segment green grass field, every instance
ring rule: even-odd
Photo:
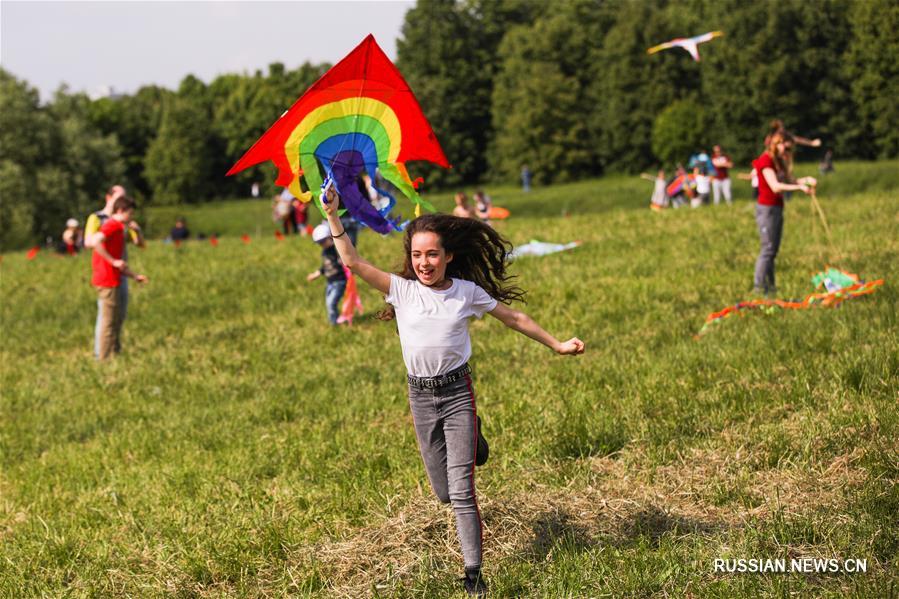
[[[747,184],[737,181],[735,205],[653,213],[647,209],[652,183],[620,177],[536,190],[525,196],[513,188],[488,189],[514,215],[497,227],[514,242],[583,240],[583,246],[567,253],[518,260],[513,269],[529,296],[525,310],[558,337],[578,335],[588,343],[585,356],[558,357],[489,318],[471,323],[476,390],[493,456],[477,477],[485,530],[485,570],[493,597],[887,597],[899,592],[899,162],[840,164],[819,190],[840,256],[831,256],[809,202],[798,197],[787,205],[784,243],[777,263],[781,296],[800,297],[811,291],[810,275],[830,260],[867,278],[887,280],[878,292],[839,307],[728,319],[700,340],[693,339],[708,314],[749,296],[758,242]],[[351,327],[332,331],[325,323],[322,282],[306,283],[305,275],[319,265],[317,248],[307,239],[274,240],[267,202],[235,202],[186,210],[150,209],[145,215],[151,236],[164,236],[176,214],[186,214],[193,230],[222,234],[219,247],[197,241],[178,248],[155,240],[131,254],[131,265],[152,280],[132,293],[122,356],[101,366],[90,355],[97,296],[89,284],[89,257],[7,254],[0,265],[2,396],[0,419],[0,597],[280,597],[456,597],[461,563],[450,510],[433,499],[418,455],[405,394],[404,369],[394,325],[370,317],[383,303],[375,291],[361,289],[366,314]],[[714,559],[802,557],[867,559],[867,573],[778,574],[715,573]],[[386,269],[401,261],[401,239],[361,236],[360,252]],[[445,210],[449,194],[434,200]]]

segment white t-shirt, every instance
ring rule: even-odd
[[[408,373],[414,376],[431,377],[444,374],[465,364],[471,357],[471,345],[467,322],[472,317],[481,318],[484,313],[492,311],[498,302],[473,282],[453,278],[451,287],[444,290],[435,290],[415,280],[407,280],[391,273],[389,292],[385,299],[389,304],[394,305],[404,360]]]
[[[706,175],[699,174],[701,175],[696,175],[695,179],[697,188],[697,193],[701,194],[705,194],[709,193],[710,189],[710,178]]]

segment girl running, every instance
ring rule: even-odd
[[[584,343],[575,337],[563,342],[548,333],[527,315],[504,305],[523,298],[524,291],[510,284],[505,268],[509,243],[485,223],[478,220],[438,214],[420,216],[407,225],[404,238],[405,258],[401,274],[386,273],[361,258],[348,238],[337,215],[339,197],[333,187],[328,190],[324,206],[334,241],[343,263],[375,289],[385,294],[389,308],[381,314],[384,319],[396,318],[404,361],[407,367],[409,400],[419,447],[432,489],[443,504],[452,504],[465,565],[464,588],[470,596],[484,596],[487,587],[481,575],[482,557],[482,526],[475,493],[474,467],[487,460],[486,443],[480,433],[469,363],[471,351],[467,320],[488,313],[508,326],[562,354],[573,355],[584,353]]]

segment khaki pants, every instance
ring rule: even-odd
[[[98,287],[99,323],[99,342],[97,355],[98,359],[103,360],[109,358],[120,345],[121,330],[124,319],[123,304],[117,287]]]

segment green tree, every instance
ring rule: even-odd
[[[899,4],[893,0],[858,0],[851,5],[850,21],[853,34],[846,58],[846,69],[861,126],[862,139],[858,151],[869,157],[896,157],[899,153],[899,63],[899,37],[896,33],[899,22]]]
[[[663,166],[667,167],[683,161],[696,150],[704,145],[704,132],[703,127],[705,120],[704,111],[701,105],[690,99],[676,101],[663,110],[654,121],[652,132],[652,146],[654,154],[662,161]]]
[[[209,120],[207,112],[191,100],[177,96],[170,99],[165,106],[158,134],[148,148],[145,165],[146,177],[152,188],[154,202],[164,204],[198,203],[209,199],[207,193],[210,187],[210,161],[207,139]]]
[[[524,163],[528,164],[537,183],[570,180],[599,173],[595,137],[588,124],[588,116],[593,106],[589,94],[589,86],[596,70],[590,59],[612,21],[603,5],[591,0],[571,0],[544,12],[531,24],[514,27],[505,36],[499,50],[500,69],[496,76],[493,98],[493,120],[496,137],[489,153],[496,177],[515,178]]]
[[[601,40],[601,45],[592,52],[590,61],[595,67],[588,92],[591,109],[587,117],[592,136],[595,140],[599,164],[604,169],[634,172],[653,164],[652,128],[658,114],[672,102],[693,95],[700,85],[700,68],[681,50],[671,50],[648,56],[645,49],[668,39],[684,35],[684,31],[692,31],[699,19],[681,5],[668,6],[661,0],[634,2],[621,0],[612,2],[607,6],[614,16],[614,22]]]
[[[507,30],[516,23],[528,22],[546,5],[536,0],[474,0],[467,2],[452,0],[420,0],[406,14],[401,37],[397,42],[397,65],[415,93],[452,167],[449,171],[423,164],[413,166],[414,173],[422,175],[429,184],[443,186],[475,183],[487,174],[487,149],[493,137],[492,100],[494,81],[497,69],[496,52]]]
[[[174,93],[159,86],[142,86],[135,94],[117,98],[102,98],[91,103],[89,110],[90,121],[105,134],[115,134],[121,146],[126,166],[125,182],[131,194],[140,200],[150,197],[150,187],[144,175],[144,161],[149,146],[155,137],[160,127],[164,102]]]

